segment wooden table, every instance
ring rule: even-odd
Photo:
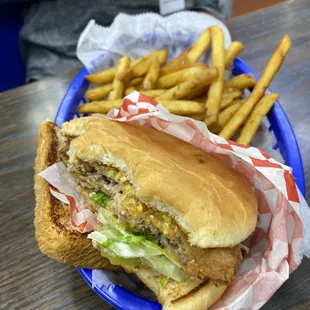
[[[53,118],[57,108],[67,88],[77,71],[70,72],[0,94],[1,139],[0,152],[0,189],[1,223],[0,227],[1,257],[0,275],[1,283],[1,309],[111,309],[111,307],[96,295],[86,284],[75,269],[58,263],[40,254],[34,238],[33,215],[34,204],[33,185],[33,167],[36,148],[36,133],[40,122],[48,117]],[[284,68],[280,71],[272,85],[273,89],[281,94],[281,102],[294,128],[304,161],[307,189],[310,193],[310,142],[309,138],[310,124],[310,82],[310,2],[307,0],[291,1],[248,15],[227,22],[234,39],[245,43],[246,49],[242,57],[246,61],[255,69],[260,72],[282,35],[287,32],[293,40],[293,47],[285,62]],[[303,263],[267,304],[263,309],[310,309],[310,259],[304,259]]]

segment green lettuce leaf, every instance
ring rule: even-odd
[[[188,277],[180,267],[176,265],[166,257],[163,255],[159,256],[153,256],[142,258],[141,257],[142,262],[143,262],[159,273],[164,275],[169,278],[171,278],[179,282],[184,281],[188,279]]]
[[[98,216],[97,218],[99,222],[103,223],[107,227],[111,229],[109,230],[113,229],[123,236],[128,238],[128,240],[123,239],[122,242],[131,243],[138,243],[135,241],[139,240],[139,242],[143,242],[147,247],[152,248],[157,251],[166,256],[176,264],[180,266],[173,258],[160,247],[156,244],[154,240],[147,240],[146,236],[138,236],[125,230],[125,227],[117,223],[116,217],[109,211],[106,209],[100,209],[98,212]]]
[[[107,230],[106,229],[99,232],[94,232],[89,234],[89,238],[96,241],[101,247],[107,248],[111,251],[117,256],[125,258],[139,258],[148,256],[152,256],[161,255],[162,253],[161,249],[154,245],[150,242],[146,241],[143,236],[125,236],[113,229]]]
[[[94,246],[100,249],[103,256],[105,256],[109,258],[112,264],[120,264],[126,266],[134,266],[138,265],[140,260],[157,272],[177,281],[183,281],[188,278],[181,268],[180,264],[177,262],[159,246],[153,241],[149,240],[144,236],[133,234],[125,230],[125,228],[118,224],[116,219],[111,212],[106,209],[100,208],[98,212],[98,221],[102,222],[105,226],[104,230],[92,232],[88,236],[88,238],[92,239]]]
[[[160,279],[160,281],[159,281],[162,287],[165,288],[169,281],[169,278],[167,277],[162,277],[164,278]]]
[[[121,265],[129,267],[134,267],[138,265],[139,263],[139,259],[133,258],[125,258],[118,256],[114,255],[114,253],[103,247],[101,249],[101,255],[105,257],[108,257],[112,265]]]
[[[110,200],[111,202],[111,197],[108,195],[99,190],[90,194],[90,198],[97,204],[100,206],[105,208],[107,205]]]
[[[101,255],[105,257],[108,257],[111,263],[112,264],[116,265],[137,266],[139,262],[138,259],[132,258],[126,258],[119,256],[115,255],[115,253],[107,248],[107,247],[103,246],[109,239],[110,238],[115,238],[120,235],[115,231],[110,231],[111,235],[109,237],[107,233],[105,234],[101,234],[100,232],[96,231],[88,235],[88,239],[89,238],[92,240],[93,246],[101,250]]]

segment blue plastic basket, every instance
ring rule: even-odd
[[[273,149],[278,149],[284,159],[285,164],[292,167],[295,180],[302,194],[305,196],[305,184],[303,166],[298,144],[294,133],[288,119],[279,102],[276,102],[272,109],[267,116],[270,123],[270,130],[273,131],[276,138],[276,143]],[[109,279],[106,280],[104,285],[100,287],[93,285],[91,269],[87,269],[77,268],[84,279],[93,289],[98,295],[111,304],[119,309],[127,310],[146,309],[158,310],[162,308],[160,304],[146,299],[136,295],[126,290]],[[85,101],[84,94],[89,85],[84,76],[89,72],[84,68],[79,73],[71,84],[60,105],[55,118],[55,122],[59,126],[64,122],[76,117],[78,117],[77,110],[80,103]],[[257,80],[259,77],[249,66],[240,59],[236,59],[234,65],[233,74],[238,75],[244,73],[253,73]],[[271,93],[269,89],[265,93]]]

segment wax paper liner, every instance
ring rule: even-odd
[[[78,185],[72,176],[71,176],[63,162],[58,162],[51,166],[46,169],[40,173],[38,175],[44,178],[51,185],[50,190],[52,195],[64,203],[69,204],[70,216],[71,223],[73,229],[83,233],[94,231],[97,221],[95,216],[91,210],[87,206],[84,200],[80,195],[77,190]]]
[[[80,36],[77,46],[77,56],[90,73],[107,68],[115,65],[117,60],[123,55],[127,55],[133,59],[143,56],[157,49],[168,49],[168,60],[174,58],[194,43],[198,36],[208,27],[214,25],[218,25],[223,29],[225,41],[225,49],[229,46],[231,42],[230,32],[222,22],[210,15],[195,12],[183,11],[164,17],[154,13],[147,13],[135,15],[130,15],[121,13],[116,16],[110,27],[104,27],[96,24],[94,20],[90,21]],[[206,53],[201,59],[202,62],[207,62],[208,55]]]
[[[221,160],[228,163],[241,174],[254,189],[258,202],[258,221],[256,229],[252,236],[246,241],[250,249],[249,253],[241,263],[239,272],[220,301],[212,309],[260,309],[275,292],[289,278],[289,273],[293,271],[299,266],[303,254],[309,255],[309,250],[305,253],[300,253],[300,245],[304,234],[301,216],[301,203],[304,211],[309,215],[308,206],[304,200],[300,201],[298,191],[291,172],[291,168],[277,161],[264,152],[254,147],[242,145],[210,133],[204,123],[192,119],[171,114],[155,100],[137,92],[133,93],[126,97],[120,110],[112,109],[107,116],[119,122],[126,122],[144,127],[150,127],[174,136],[202,149],[207,152],[212,154]]]

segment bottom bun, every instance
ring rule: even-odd
[[[35,236],[41,252],[61,263],[69,264],[77,267],[88,268],[97,268],[117,270],[121,270],[121,267],[110,264],[109,260],[101,256],[100,252],[92,246],[91,240],[87,239],[87,235],[73,230],[70,219],[69,205],[65,205],[51,194],[50,190],[50,186],[47,181],[36,175],[58,161],[58,139],[56,133],[57,127],[52,121],[46,121],[41,124],[38,135],[38,142],[37,155],[35,163],[35,178],[34,176],[36,202],[34,223],[35,229]]]
[[[126,271],[135,273],[144,284],[151,290],[152,290],[157,297],[158,301],[162,304],[164,310],[187,310],[191,309],[200,310],[204,310],[209,308],[219,300],[226,290],[228,286],[224,285],[220,286],[216,286],[211,280],[203,281],[196,279],[190,279],[184,282],[178,282],[170,279],[166,285],[162,285],[160,282],[164,277],[156,273],[149,269],[135,268]]]

